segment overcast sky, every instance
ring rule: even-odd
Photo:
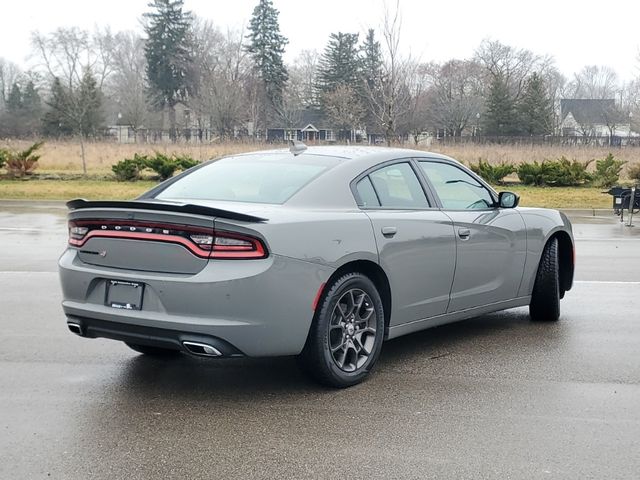
[[[640,46],[640,0],[620,0],[613,2],[586,0],[534,0],[525,3],[521,0],[400,0],[403,16],[402,49],[425,62],[469,57],[482,39],[492,38],[514,46],[527,48],[537,53],[553,55],[561,71],[568,76],[587,64],[611,65],[625,81],[640,73],[637,57]],[[0,12],[0,56],[24,67],[29,67],[30,32],[35,29],[46,32],[62,26],[78,26],[88,29],[109,24],[113,30],[141,30],[139,18],[147,8],[147,0],[3,0]],[[369,27],[377,27],[381,23],[384,0],[273,0],[280,13],[281,32],[289,38],[286,59],[291,62],[300,50],[313,48],[322,50],[331,32],[363,32]],[[257,0],[185,0],[186,8],[220,26],[236,28],[246,25]]]

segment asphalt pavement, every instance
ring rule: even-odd
[[[320,388],[302,376],[293,358],[209,360],[186,357],[166,361],[142,357],[116,341],[82,339],[67,332],[55,264],[66,243],[65,210],[61,204],[0,202],[0,479],[99,479],[232,478],[547,479],[640,479],[640,215],[634,228],[623,227],[614,216],[573,216],[577,245],[577,283],[562,302],[562,319],[556,324],[530,323],[526,309],[515,309],[421,332],[385,343],[376,371],[365,384],[339,391]]]

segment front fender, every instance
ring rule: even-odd
[[[565,214],[556,210],[537,208],[518,208],[526,225],[527,237],[527,254],[523,277],[518,296],[528,296],[532,293],[538,267],[544,248],[551,237],[561,233],[564,243],[561,247],[561,261],[565,261],[567,254],[570,260],[569,268],[565,268],[562,281],[563,290],[568,290],[572,287],[574,266],[574,241],[571,223]]]

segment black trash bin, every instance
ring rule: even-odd
[[[632,189],[615,186],[605,193],[612,195],[613,208],[616,215],[620,215],[625,210],[630,209]],[[640,189],[636,185],[633,207],[634,214],[640,210]]]

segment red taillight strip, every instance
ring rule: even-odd
[[[208,258],[212,252],[200,248],[185,238],[178,236],[147,233],[136,232],[110,231],[92,230],[81,240],[69,239],[70,244],[81,248],[90,238],[101,237],[156,241],[168,243],[176,243],[185,247],[198,257]]]
[[[259,258],[263,258],[267,256],[264,247],[260,241],[255,239],[250,239],[251,243],[254,245],[256,249],[251,251],[243,250],[239,250],[233,247],[217,247],[215,245],[213,250],[210,254],[210,258],[233,259],[233,258],[240,259]],[[224,250],[220,249],[224,248]]]
[[[230,232],[216,231],[203,228],[170,224],[149,224],[142,222],[127,221],[123,222],[89,220],[91,221],[71,221],[69,225],[80,226],[113,225],[131,226],[135,224],[144,227],[166,228],[172,230],[181,230],[188,234],[192,232],[206,233],[218,238],[231,238],[243,240],[251,243],[252,247],[233,245],[223,246],[212,244],[212,249],[208,250],[201,248],[195,243],[187,238],[177,235],[125,231],[103,230],[91,230],[81,239],[69,238],[69,244],[80,248],[91,238],[97,238],[101,237],[153,241],[180,244],[186,248],[195,255],[201,258],[228,259],[255,259],[267,257],[266,249],[261,241],[252,237]]]

